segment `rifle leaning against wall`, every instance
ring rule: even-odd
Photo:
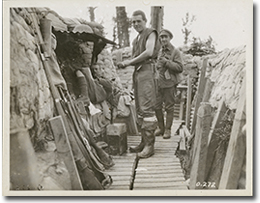
[[[76,189],[82,189],[82,186],[85,189],[103,189],[112,183],[111,177],[107,175],[102,172],[102,168],[98,167],[97,160],[92,156],[92,152],[86,147],[86,143],[82,139],[82,135],[80,131],[75,124],[75,120],[74,120],[72,111],[68,112],[64,111],[64,105],[62,105],[62,101],[58,91],[53,82],[50,69],[48,62],[48,57],[47,51],[36,17],[35,18],[36,9],[32,8],[29,12],[32,18],[32,22],[34,26],[38,40],[38,44],[37,45],[39,52],[44,68],[45,72],[50,88],[51,93],[53,98],[56,109],[56,113],[61,116],[64,123],[65,130],[68,138],[77,167],[80,173],[81,182],[84,183],[81,187],[81,183],[80,182]],[[97,179],[93,174],[93,168]],[[103,185],[100,185],[102,181]],[[95,162],[96,164],[92,163]]]

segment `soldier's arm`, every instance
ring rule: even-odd
[[[149,36],[146,42],[146,50],[140,54],[140,55],[130,60],[123,61],[125,66],[132,65],[139,63],[146,60],[146,59],[150,58],[153,54],[154,49],[156,40],[156,36],[155,32],[152,32]]]

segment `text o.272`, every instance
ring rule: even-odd
[[[216,183],[214,182],[197,182],[196,185],[196,187],[203,188],[216,188]]]

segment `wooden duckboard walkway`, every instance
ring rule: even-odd
[[[161,136],[156,138],[155,145],[155,152],[153,156],[149,158],[145,159],[139,159],[138,165],[136,169],[136,174],[133,187],[133,190],[186,190],[188,189],[186,185],[184,176],[179,159],[175,155],[180,137],[179,135],[174,135],[179,125],[176,124],[172,126],[172,137],[169,139],[165,139]],[[113,156],[113,158],[115,165],[105,172],[112,176],[113,183],[108,190],[129,190],[130,182],[133,171],[134,162],[136,157],[136,153],[131,153],[127,152],[121,156]],[[141,137],[139,136],[128,136],[128,146],[136,146],[140,143]]]

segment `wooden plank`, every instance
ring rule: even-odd
[[[130,189],[126,186],[115,186],[111,185],[109,188],[109,190],[128,190]]]
[[[129,176],[129,179],[131,175],[131,171],[108,171],[109,175],[114,176],[112,175],[117,176]]]
[[[189,143],[192,137],[192,136],[189,131],[186,125],[184,125],[183,128],[184,133],[188,143]]]
[[[182,169],[180,164],[180,160],[175,156],[175,152],[177,148],[177,143],[181,136],[174,136],[169,140],[165,140],[161,137],[156,137],[155,148],[155,154],[151,157],[147,159],[139,159],[138,165],[135,171],[136,175],[133,183],[133,190],[140,189],[140,190],[145,189],[142,187],[136,187],[136,184],[145,183],[147,184],[147,188],[144,184],[146,190],[147,189],[158,189],[162,187],[148,187],[157,183],[161,184],[163,188],[171,189],[175,188],[188,189],[182,185],[185,181]],[[130,154],[128,153],[124,156],[114,156],[113,159],[115,163],[115,168],[107,171],[109,175],[111,175],[113,180],[115,180],[112,188],[108,189],[114,190],[116,189],[121,190],[125,190],[130,188],[130,178],[132,173],[130,171],[134,167],[130,166],[133,164],[136,154],[134,153]],[[128,136],[128,143],[131,142],[131,144],[136,145],[140,143],[141,137],[139,136]],[[183,122],[175,122],[179,125]],[[168,185],[170,186],[165,186],[166,181]],[[129,187],[127,188],[127,183],[129,183]]]
[[[209,130],[210,132],[211,116],[211,107],[209,103],[201,103],[201,105],[199,109],[198,110],[198,119],[195,136],[193,156],[193,159],[190,176],[190,188],[193,189],[198,189],[201,187],[196,187],[196,183],[199,182],[204,182],[205,175],[205,171],[207,155],[208,136]]]
[[[148,170],[150,171],[144,170],[145,171],[139,170],[138,169],[137,174],[148,174],[146,173],[153,174],[160,174],[164,173],[168,174],[172,174],[180,172],[180,169],[164,169],[160,171],[159,171],[155,169],[153,170]]]
[[[168,190],[187,190],[187,186],[183,185],[184,186],[176,186],[166,187],[152,188],[146,188],[144,187],[136,188],[133,190],[157,190],[155,191],[161,190],[165,190],[163,191]]]
[[[212,123],[209,135],[209,143],[207,144],[210,144],[212,136],[214,133],[216,128],[219,128],[219,124],[225,113],[228,109],[226,105],[225,104],[224,100],[221,101],[216,114],[215,115],[213,120]]]
[[[180,140],[179,146],[179,150],[186,151],[186,142],[183,128],[181,128],[179,132],[180,134],[181,139]]]
[[[113,175],[112,177],[111,175],[113,182],[115,181],[128,180],[129,181],[130,180],[130,176],[129,175],[121,176]],[[108,173],[110,176],[109,172]]]
[[[184,93],[185,95],[185,89],[187,92],[187,86],[182,86],[184,87],[177,86],[177,89],[181,91],[180,107],[179,118],[179,120],[183,120],[184,114],[184,104],[185,104],[184,100],[185,98]]]
[[[116,171],[125,172],[131,171],[131,169],[132,165],[130,165],[126,167],[119,166],[117,167],[113,167],[108,170],[108,172],[112,172]]]
[[[204,92],[202,100],[202,102],[208,102],[211,94],[212,88],[214,84],[215,83],[211,81],[210,78],[207,78],[206,81],[206,83]]]
[[[186,180],[182,177],[163,177],[157,176],[159,177],[152,177],[154,178],[146,177],[145,179],[143,176],[141,180],[140,178],[135,180],[135,183],[144,182],[142,183],[147,183],[162,182],[169,182],[180,181],[184,181]]]
[[[218,145],[219,139],[219,137],[212,137],[212,136],[215,132],[216,129],[220,127],[220,122],[224,115],[227,110],[227,108],[223,100],[221,102],[212,122],[211,128],[209,133],[208,146],[207,162],[206,167],[206,171],[205,171],[207,178],[208,176],[211,168],[215,153],[216,153],[216,149]]]
[[[169,159],[165,159],[164,157],[159,159],[152,157],[149,158],[151,159],[144,162],[143,163],[147,164],[152,163],[156,165],[157,164],[171,163],[175,163],[179,164],[180,162],[180,160],[176,157],[171,158]],[[142,160],[141,159],[139,163],[140,165],[142,164]]]
[[[180,186],[185,185],[185,184],[184,180],[183,182],[157,182],[153,184],[149,183],[135,183],[135,189],[140,188],[138,187],[142,188],[140,187],[145,188],[151,188],[166,187]]]
[[[73,156],[67,133],[61,116],[57,116],[48,120],[54,137],[54,138],[58,154],[58,155],[64,162],[70,175],[70,179],[72,188],[74,190],[83,190],[82,184],[78,172]]]
[[[129,180],[125,179],[126,180],[113,180],[113,181],[112,185],[117,186],[124,186],[129,187]]]
[[[186,118],[185,123],[188,128],[189,128],[190,124],[190,119],[191,103],[192,89],[192,85],[191,81],[192,79],[190,75],[188,77],[188,86],[187,93],[186,108]]]
[[[206,79],[205,81],[205,76],[208,60],[204,58],[203,63],[201,70],[199,81],[198,89],[196,95],[197,95],[196,100],[194,111],[194,116],[192,120],[191,130],[190,131],[192,135],[195,130],[195,126],[197,121],[197,113],[203,98],[203,95],[205,87]]]
[[[145,162],[147,163],[141,163],[141,162],[137,165],[140,167],[147,167],[152,166],[157,167],[161,166],[160,167],[168,166],[172,166],[172,167],[181,165],[179,163],[179,162],[172,163],[174,162],[170,163],[172,162],[168,163],[167,162],[157,163],[149,163]]]
[[[159,174],[137,174],[136,176],[136,180],[143,180],[147,178],[158,178],[158,177],[162,178],[166,178],[179,177],[183,177],[183,173],[181,171],[179,172],[167,174],[157,173]]]
[[[238,108],[237,108],[233,124],[231,133],[228,147],[221,177],[219,187],[219,189],[236,189],[238,185],[238,182],[243,163],[244,158],[246,151],[246,135],[245,131],[246,130],[242,131],[242,127],[245,125],[246,121],[246,79],[244,78],[242,86],[240,91],[240,95],[238,103]]]
[[[139,166],[138,164],[138,169],[135,170],[138,171],[154,171],[158,170],[158,171],[162,170],[161,171],[168,170],[172,171],[171,170],[175,171],[173,170],[177,170],[181,169],[181,166],[174,166],[176,167],[170,166],[149,166],[143,167],[145,166]]]

